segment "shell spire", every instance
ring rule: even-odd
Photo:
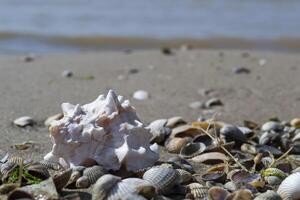
[[[150,139],[151,135],[137,116],[135,109],[130,104],[128,100],[124,100],[123,96],[118,96],[113,90],[109,90],[107,96],[101,95],[94,101],[88,104],[82,106],[78,105],[73,105],[69,103],[63,103],[62,108],[64,117],[61,119],[52,123],[49,129],[53,144],[52,151],[46,155],[44,159],[57,161],[66,166],[73,166],[80,165],[91,159],[95,161],[107,169],[118,170],[123,166],[130,171],[134,171],[152,166],[158,160],[159,156],[157,144],[150,145]]]

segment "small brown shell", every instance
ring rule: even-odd
[[[179,137],[176,137],[172,138],[168,138],[165,143],[165,146],[168,152],[171,153],[176,153],[178,154],[183,146],[188,143],[191,139],[189,137],[177,138]]]
[[[68,182],[71,176],[72,172],[72,168],[70,168],[61,172],[56,173],[53,177],[53,181],[57,190],[61,190]]]
[[[223,188],[216,186],[211,187],[208,191],[208,197],[209,199],[218,200],[222,200],[226,199],[226,198],[229,194],[229,192]]]

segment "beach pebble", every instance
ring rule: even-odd
[[[193,101],[195,102],[191,102],[189,105],[190,108],[195,109],[205,108],[205,103],[200,101]]]
[[[73,76],[73,72],[70,70],[65,70],[62,72],[62,76],[65,77],[72,77]]]
[[[28,55],[24,57],[24,61],[27,62],[33,62],[34,60],[34,55]]]
[[[131,68],[133,69],[129,69],[128,73],[131,74],[135,74],[139,73],[139,70],[135,68]]]
[[[210,99],[205,102],[205,106],[206,108],[210,108],[214,106],[222,106],[223,104],[223,103],[220,99],[216,98],[212,98]]]
[[[147,91],[143,90],[138,90],[133,93],[133,98],[137,100],[144,100],[149,99],[149,93]]]
[[[249,74],[251,72],[250,69],[249,69],[245,67],[234,67],[232,70],[234,74]]]
[[[262,66],[266,65],[266,61],[267,63],[266,59],[259,59],[258,63],[261,67]]]
[[[21,117],[20,117],[14,120],[13,122],[15,125],[20,127],[31,126],[35,123],[33,119],[31,117],[27,116],[23,116]]]
[[[164,47],[161,49],[161,52],[165,55],[172,55],[173,53],[171,49],[172,48]]]

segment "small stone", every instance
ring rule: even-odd
[[[167,47],[163,47],[161,50],[161,52],[165,55],[173,55],[173,53],[171,49]]]
[[[195,101],[189,104],[189,106],[190,108],[194,109],[198,109],[205,108],[205,106],[204,102],[199,101]]]
[[[140,71],[138,69],[134,68],[131,69],[127,72],[130,74],[136,74]]]
[[[22,116],[24,117],[20,117],[14,120],[13,122],[16,126],[23,127],[30,126],[34,125],[35,122],[34,121],[31,117],[27,116]]]
[[[290,124],[292,124],[290,125],[296,128],[300,128],[300,118],[293,118],[295,119],[291,120]]]
[[[24,61],[27,62],[33,62],[34,60],[34,55],[28,55],[24,57]]]
[[[266,65],[266,61],[267,63],[266,59],[259,59],[258,63],[261,67],[262,66]]]
[[[137,100],[144,100],[149,99],[149,93],[147,91],[143,90],[138,90],[133,93],[133,98]]]
[[[73,76],[73,72],[69,70],[64,70],[62,73],[63,78],[64,77],[67,77],[68,78]]]
[[[244,67],[236,67],[232,69],[233,73],[238,74],[249,74],[251,72],[248,68]]]
[[[216,98],[212,98],[210,99],[205,102],[205,106],[206,108],[210,108],[214,106],[222,106],[223,104],[223,103],[220,99]]]

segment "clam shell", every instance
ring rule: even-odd
[[[24,117],[20,117],[14,120],[13,123],[17,126],[21,127],[30,126],[34,124],[35,123],[33,119],[31,117],[27,116],[22,116]]]
[[[229,192],[223,188],[222,187],[214,186],[215,187],[211,187],[208,191],[208,197],[209,199],[218,200],[222,200],[226,199],[226,198],[229,194]]]
[[[282,181],[282,179],[276,176],[268,176],[264,178],[267,183],[272,186],[274,186],[279,185]]]
[[[174,116],[176,117],[172,117],[168,119],[166,125],[164,126],[171,128],[173,128],[177,126],[178,125],[186,124],[186,123],[183,119],[183,118],[179,116]]]
[[[286,179],[285,178],[279,186],[277,192],[282,198],[283,200],[294,199],[299,199],[300,195],[300,189],[299,185],[300,181],[300,172],[299,172],[289,175]]]
[[[22,200],[34,200],[34,197],[30,194],[28,192],[20,190],[17,190],[19,189],[13,191],[8,195],[7,200],[19,200],[17,199]]]
[[[154,186],[159,194],[165,194],[169,192],[175,184],[177,184],[179,180],[179,176],[177,171],[173,169],[169,168],[159,167],[153,167],[145,172],[143,176],[143,179],[154,185]]]
[[[206,144],[204,145],[209,146],[213,144],[214,143],[213,141],[208,135],[204,134],[205,135],[201,134],[203,135],[198,135],[193,138],[193,142],[196,143],[200,142],[201,143]]]
[[[202,180],[206,182],[209,181],[211,181],[221,183],[225,183],[227,177],[226,173],[219,171],[215,172],[208,172],[203,174],[202,176]]]
[[[247,139],[246,137],[243,133],[237,126],[226,124],[220,130],[221,137],[222,135],[227,143],[228,142],[234,141],[239,144],[245,143]]]
[[[193,177],[191,173],[185,170],[181,169],[174,169],[178,172],[179,176],[179,182],[180,184],[185,183],[190,181]]]
[[[107,196],[107,200],[117,200],[122,199],[126,196],[130,194],[137,194],[148,198],[151,199],[151,198],[155,193],[155,189],[153,185],[152,185],[148,182],[142,179],[134,178],[127,178],[117,183],[110,191]]]
[[[192,183],[187,186],[187,192],[192,194],[192,197],[195,199],[200,199],[204,198],[208,196],[208,189],[207,187],[202,185],[198,183]]]
[[[176,138],[168,138],[165,143],[165,146],[168,152],[171,153],[179,153],[182,147],[188,143],[191,139],[187,137],[180,138],[174,137]]]
[[[265,123],[264,123],[261,128],[261,130],[265,132],[270,131],[281,132],[284,128],[285,127],[278,122],[270,121]]]
[[[203,132],[198,129],[187,124],[187,125],[178,126],[178,127],[172,129],[172,131],[170,137],[193,137],[202,133]]]
[[[28,173],[43,180],[45,180],[49,178],[50,176],[50,174],[46,167],[40,164],[34,164],[27,167],[27,169]]]
[[[260,180],[261,178],[260,174],[252,173],[250,173],[246,171],[242,170],[238,170],[238,171],[233,172],[229,178],[234,182],[237,183],[251,183],[255,181]]]
[[[267,190],[267,191],[258,195],[254,200],[281,200],[282,198],[275,192],[271,190]]]
[[[86,168],[83,172],[83,176],[86,176],[88,179],[90,183],[90,184],[94,184],[100,177],[107,173],[107,172],[102,166],[96,165],[91,167]]]
[[[56,173],[53,177],[53,181],[57,190],[61,190],[68,182],[71,176],[72,172],[72,168],[70,168],[61,172]]]
[[[212,164],[216,164],[221,163],[225,161],[229,161],[229,159],[225,154],[217,152],[208,152],[210,153],[205,153],[194,157],[190,160],[197,163]]]
[[[107,197],[112,188],[119,182],[121,181],[121,178],[110,174],[105,174],[107,175],[104,175],[97,180],[93,188],[92,195],[92,200],[102,200],[107,199]]]
[[[196,156],[200,154],[206,150],[206,145],[202,143],[187,143],[186,145],[181,148],[180,152],[180,156],[184,158],[191,158]]]

